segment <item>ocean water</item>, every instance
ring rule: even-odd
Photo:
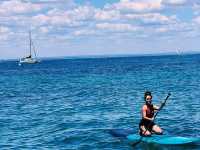
[[[200,144],[170,147],[142,143],[133,148],[125,139],[114,137],[108,132],[113,129],[133,129],[137,134],[140,117],[140,111],[143,104],[143,95],[145,90],[150,90],[153,94],[153,104],[159,104],[166,97],[168,92],[172,94],[166,105],[156,118],[156,123],[160,125],[164,130],[164,134],[169,135],[195,137],[200,137],[200,55],[185,55],[181,56],[151,56],[107,58],[97,58],[44,60],[39,64],[18,66],[16,61],[6,61],[0,62],[0,149],[27,149],[92,150],[130,150],[134,149],[143,150],[154,150],[183,149],[196,150],[200,149]]]

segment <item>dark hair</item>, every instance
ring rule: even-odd
[[[150,91],[146,91],[144,94],[144,99],[146,102],[146,97],[149,96],[153,97],[152,96]]]

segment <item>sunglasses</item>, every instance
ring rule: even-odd
[[[152,98],[153,97],[150,97],[146,98],[146,100],[151,100]]]

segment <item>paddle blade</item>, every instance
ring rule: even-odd
[[[134,133],[135,132],[131,129],[111,129],[109,132],[112,136],[117,137],[121,137],[125,138],[129,135]]]

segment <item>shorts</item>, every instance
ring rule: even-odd
[[[142,119],[139,124],[139,128],[141,131],[140,127],[143,126],[145,127],[145,129],[151,132],[153,128],[153,126],[156,124],[154,122],[149,120],[143,119]]]

